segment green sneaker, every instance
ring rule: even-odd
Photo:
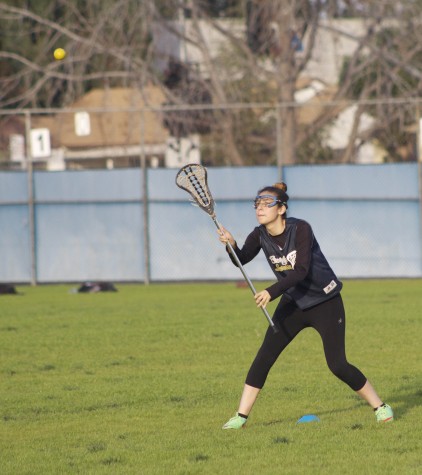
[[[377,422],[390,422],[394,420],[394,416],[392,408],[388,405],[384,404],[378,408],[375,412],[375,417],[376,415]]]
[[[223,425],[222,429],[239,429],[243,427],[246,423],[247,419],[243,417],[241,417],[237,412],[236,415]]]

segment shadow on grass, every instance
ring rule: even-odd
[[[323,411],[318,411],[318,416],[330,415],[340,413],[344,413],[355,410],[360,407],[366,403],[358,402],[358,403],[346,408],[342,408]],[[287,417],[283,419],[279,419],[260,423],[255,424],[258,426],[268,426],[286,423],[295,423],[301,415],[298,415],[294,417]]]
[[[386,403],[390,404],[394,411],[395,420],[402,417],[409,411],[421,405],[422,395],[422,390],[416,385],[403,385],[395,395],[386,399]],[[360,400],[357,403],[345,408],[334,409],[322,411],[318,411],[318,416],[346,413],[350,411],[354,411],[358,408],[366,405],[366,401]],[[263,422],[255,424],[258,426],[268,426],[286,423],[295,423],[297,419],[296,417],[286,417],[286,418]],[[359,427],[351,427],[354,428],[361,428]]]
[[[409,411],[421,405],[422,397],[422,391],[419,386],[415,383],[414,385],[404,385],[400,387],[396,394],[389,398],[387,402],[391,405],[394,411],[395,420],[402,417]]]

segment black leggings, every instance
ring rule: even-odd
[[[282,298],[274,313],[273,320],[280,330],[277,334],[269,327],[263,342],[247,375],[246,384],[258,388],[262,388],[271,368],[281,353],[300,331],[308,327],[312,327],[317,330],[322,339],[326,359],[329,369],[341,380],[347,384],[355,391],[360,390],[365,384],[367,380],[361,372],[347,361],[345,351],[345,314],[342,299],[340,295],[307,310],[301,310],[292,302]]]

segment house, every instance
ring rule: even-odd
[[[150,85],[141,90],[130,88],[115,88],[93,89],[76,101],[70,107],[51,115],[42,115],[34,116],[31,121],[31,129],[49,130],[51,142],[51,155],[47,160],[47,169],[98,167],[132,166],[140,161],[141,154],[154,164],[164,157],[168,132],[163,125],[158,109],[166,100],[160,88]]]

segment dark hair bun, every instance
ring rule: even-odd
[[[284,182],[280,182],[273,185],[276,188],[281,190],[286,193],[287,191],[287,186]]]

